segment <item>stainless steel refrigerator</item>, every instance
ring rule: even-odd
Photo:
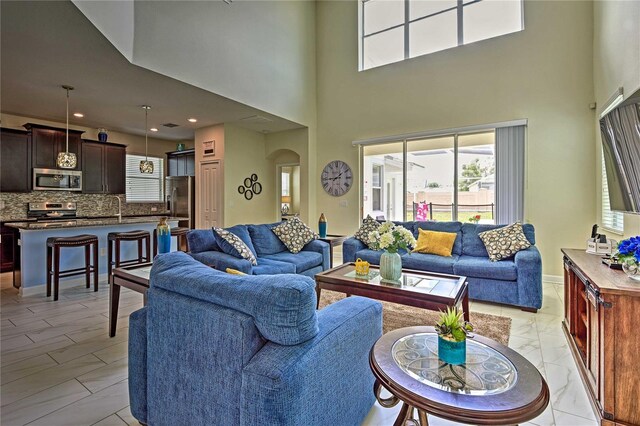
[[[171,176],[166,178],[165,183],[165,194],[167,203],[167,207],[172,217],[182,217],[189,218],[179,222],[179,226],[184,226],[193,229],[195,226],[195,182],[193,176]]]

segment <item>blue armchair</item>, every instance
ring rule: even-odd
[[[147,306],[131,314],[129,329],[129,379],[131,412],[140,422],[154,426],[183,424],[198,425],[324,425],[329,424],[360,425],[374,403],[373,388],[374,379],[368,364],[369,351],[382,332],[381,303],[366,298],[350,297],[316,312],[315,283],[310,278],[298,275],[237,276],[215,271],[180,251],[156,257],[152,270]]]

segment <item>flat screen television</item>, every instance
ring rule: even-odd
[[[640,89],[600,119],[600,125],[610,204],[611,210],[632,213],[640,214]]]

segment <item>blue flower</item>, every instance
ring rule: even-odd
[[[633,257],[640,262],[640,236],[635,236],[622,241],[618,245],[618,254],[624,257]]]

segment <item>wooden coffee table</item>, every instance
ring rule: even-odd
[[[113,269],[113,276],[110,284],[109,311],[109,336],[114,337],[116,332],[117,324],[119,302],[120,288],[124,287],[143,294],[143,304],[146,305],[146,293],[149,288],[149,280],[152,263],[144,263],[125,267],[121,267]]]
[[[443,310],[449,307],[461,305],[465,320],[469,321],[468,287],[466,277],[454,275],[403,269],[401,280],[396,282],[382,280],[379,274],[379,267],[371,265],[369,277],[356,276],[354,263],[348,263],[315,275],[317,299],[319,304],[322,289],[330,290],[379,300],[432,310]]]
[[[549,388],[540,373],[530,362],[513,350],[487,338],[477,335],[467,340],[467,360],[465,364],[454,366],[438,360],[437,335],[433,327],[408,327],[391,331],[380,338],[370,352],[370,366],[376,379],[374,392],[380,405],[387,408],[402,402],[402,407],[394,425],[404,425],[409,421],[422,426],[428,425],[428,414],[457,422],[478,425],[512,425],[526,422],[540,415],[549,403]],[[388,398],[381,398],[382,386],[393,395]],[[418,413],[418,420],[413,420],[415,409]]]

